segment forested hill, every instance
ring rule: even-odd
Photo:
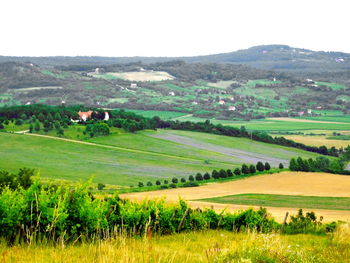
[[[180,60],[192,63],[222,63],[245,64],[253,67],[271,70],[269,69],[298,72],[327,72],[350,71],[350,53],[315,51],[290,47],[285,45],[262,45],[227,53],[202,56],[184,57],[89,57],[85,56],[71,57],[60,56],[52,57],[18,57],[0,56],[0,63],[9,61],[22,62],[28,62],[43,66],[48,66],[52,67],[59,66],[84,65],[98,66],[103,65],[109,65],[121,63],[139,62],[148,63],[163,62],[173,60]]]

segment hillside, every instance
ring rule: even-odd
[[[350,54],[341,52],[334,52],[314,51],[306,49],[296,48],[285,45],[262,45],[227,53],[201,56],[187,57],[16,57],[0,56],[0,63],[9,61],[22,62],[31,62],[39,65],[52,67],[56,66],[85,65],[95,66],[108,65],[123,63],[139,62],[148,63],[162,62],[174,60],[180,60],[192,63],[223,63],[244,64],[263,69],[270,69],[286,71],[307,72],[317,73],[324,72],[349,71],[350,67]]]
[[[254,164],[258,161],[270,162],[275,168],[281,162],[287,165],[291,157],[302,156],[307,158],[319,156],[317,154],[280,146],[257,142],[246,139],[199,133],[180,131],[142,131],[135,134],[125,133],[117,133],[104,137],[90,139],[86,141],[68,140],[63,138],[38,136],[27,134],[18,134],[0,133],[0,141],[1,145],[0,154],[7,157],[0,160],[0,165],[3,169],[14,171],[19,167],[31,167],[39,170],[42,177],[54,179],[63,179],[71,181],[86,180],[93,176],[95,182],[101,182],[114,185],[127,186],[142,181],[161,179],[170,179],[174,177],[187,177],[191,174],[210,172],[214,169],[231,169],[239,166],[243,163]]]

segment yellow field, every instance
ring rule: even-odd
[[[350,197],[350,176],[338,175],[323,173],[283,172],[276,174],[262,175],[240,180],[222,183],[217,183],[191,188],[181,188],[149,192],[133,193],[121,195],[121,197],[136,200],[142,200],[145,198],[166,198],[167,202],[176,202],[180,197],[188,201],[191,206],[196,207],[212,207],[219,210],[226,209],[230,211],[249,208],[244,205],[232,205],[209,203],[201,201],[193,201],[199,199],[224,196],[238,194],[245,194],[249,193],[264,194],[291,195],[320,196]],[[338,210],[311,209],[318,215],[322,215],[325,221],[343,220],[350,221],[350,212]],[[267,207],[268,211],[275,217],[277,221],[282,221],[287,211],[290,213],[295,214],[298,209],[285,207]]]
[[[171,80],[175,78],[166,72],[160,71],[145,71],[143,72],[108,72],[107,74],[131,81],[154,81]]]
[[[315,146],[321,146],[323,145],[328,147],[332,147],[333,146],[337,148],[344,147],[348,147],[346,146],[350,145],[350,141],[348,140],[339,140],[327,139],[328,135],[326,136],[313,136],[295,135],[283,135],[284,138],[290,139],[303,144]]]
[[[267,118],[267,120],[285,121],[292,122],[300,122],[317,123],[332,123],[345,124],[342,122],[338,122],[322,121],[315,120],[303,119],[299,119],[284,117],[277,117],[273,118]]]

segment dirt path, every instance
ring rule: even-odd
[[[180,197],[189,201],[189,204],[194,207],[213,207],[220,210],[226,208],[230,210],[244,209],[250,207],[242,205],[232,205],[212,203],[197,200],[199,199],[223,196],[237,194],[245,194],[249,193],[266,194],[293,195],[345,197],[350,197],[350,176],[321,173],[283,172],[282,172],[283,173],[250,177],[246,179],[222,183],[210,184],[198,187],[173,189],[157,191],[125,194],[120,197],[136,200],[142,200],[145,198],[165,198],[170,202],[176,202]],[[326,221],[339,220],[350,220],[350,211],[314,209],[308,209],[316,212],[324,217]],[[294,208],[268,207],[268,211],[277,219],[282,219],[286,211],[293,212],[298,210]]]
[[[235,158],[243,163],[256,163],[259,161],[268,162],[274,166],[278,166],[281,162],[285,165],[289,165],[289,160],[278,158],[271,157],[261,154],[249,152],[232,148],[222,146],[204,142],[198,141],[194,139],[186,137],[173,134],[160,134],[156,135],[150,135],[150,136],[161,139],[167,140],[181,144],[193,147],[204,150],[215,152],[229,156]]]

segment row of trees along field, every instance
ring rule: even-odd
[[[161,235],[179,232],[212,229],[223,229],[229,231],[241,231],[248,229],[260,232],[270,232],[281,231],[285,233],[323,233],[334,230],[336,224],[324,225],[316,219],[315,213],[309,213],[305,216],[301,213],[292,221],[283,227],[270,217],[265,209],[240,211],[233,213],[218,213],[211,209],[191,209],[186,202],[180,200],[178,204],[165,204],[165,201],[156,201],[146,200],[142,202],[133,202],[126,200],[122,200],[117,196],[106,196],[102,198],[95,198],[89,190],[89,183],[78,185],[74,188],[42,186],[37,180],[26,189],[19,185],[15,190],[6,185],[0,186],[0,238],[11,244],[18,242],[36,242],[44,239],[54,241],[64,240],[68,241],[102,239],[121,234],[126,234],[134,236],[138,235],[142,236],[149,232]]]
[[[267,161],[265,164],[259,161],[256,165],[249,165],[243,164],[240,168],[236,168],[232,171],[231,169],[226,170],[222,169],[218,171],[214,169],[211,174],[207,172],[202,175],[200,172],[195,175],[189,175],[188,180],[184,177],[179,179],[175,177],[171,178],[171,182],[169,185],[169,180],[165,179],[163,183],[159,180],[155,181],[155,185],[160,186],[161,189],[174,188],[178,186],[183,187],[194,187],[200,185],[194,181],[198,182],[212,179],[216,180],[244,175],[252,175],[258,172],[269,171],[271,168],[270,164]],[[153,186],[153,183],[149,181],[145,185],[142,181],[138,183],[138,187]],[[284,167],[282,163],[279,164],[279,169],[283,169]],[[180,186],[176,184],[181,183]]]
[[[325,155],[334,156],[339,156],[343,151],[334,147],[328,148],[325,146],[310,146],[287,139],[283,137],[272,137],[266,133],[257,131],[248,132],[243,125],[240,129],[233,127],[213,124],[208,120],[196,123],[192,122],[168,121],[162,120],[158,117],[148,118],[129,112],[122,110],[113,110],[108,111],[110,118],[106,123],[111,127],[123,128],[127,131],[132,132],[145,129],[168,128],[178,130],[182,130],[195,131],[223,135],[227,136],[251,138],[252,140],[296,148]],[[22,106],[16,106],[0,108],[0,128],[10,120],[14,120],[18,123],[35,118],[35,120],[42,122],[45,130],[49,130],[56,126],[56,128],[61,126],[66,127],[72,124],[71,120],[79,120],[78,111],[88,111],[89,109],[79,106],[59,106],[37,105],[24,105]],[[84,124],[92,124],[103,121],[105,114],[105,110],[97,109],[91,109],[93,112],[90,121],[80,123]],[[94,127],[87,128],[87,133],[93,136]],[[34,130],[38,128],[38,122],[32,126]],[[108,135],[108,132],[102,132],[101,135]],[[96,127],[98,131],[104,127]],[[57,129],[61,134],[61,129]]]

